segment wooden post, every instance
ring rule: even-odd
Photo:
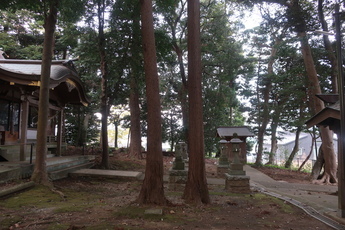
[[[61,156],[62,146],[62,135],[63,119],[63,115],[64,111],[62,108],[59,112],[58,117],[58,122],[57,139],[57,153],[56,151],[57,156]]]
[[[338,84],[339,88],[340,110],[340,134],[338,140],[339,140],[338,147],[338,210],[338,214],[341,218],[345,218],[345,181],[344,183],[345,176],[345,172],[344,168],[345,164],[344,160],[345,160],[344,154],[345,148],[345,143],[344,139],[345,135],[345,120],[344,116],[345,112],[345,101],[344,88],[345,82],[342,63],[343,63],[342,56],[341,40],[340,19],[339,4],[336,4],[334,17],[335,15],[336,37],[337,50],[338,66]]]
[[[20,157],[20,161],[25,161],[26,159],[26,154],[27,136],[28,119],[29,109],[29,103],[26,96],[24,96],[24,98],[21,104],[22,110],[21,114],[20,137]]]

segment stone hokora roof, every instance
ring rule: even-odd
[[[50,83],[49,87],[53,92],[59,96],[61,102],[67,104],[67,103],[87,105],[89,102],[86,96],[84,87],[75,69],[71,60],[58,60],[60,61],[52,60],[51,70]],[[36,87],[37,88],[40,84],[41,68],[42,60],[28,60],[6,59],[0,59],[0,80],[10,82],[13,86],[13,84]]]
[[[229,126],[227,127],[221,127],[217,128],[217,136],[224,139],[228,139],[232,137],[234,133],[237,133],[238,137],[251,137],[255,135],[250,131],[249,127],[245,126]]]

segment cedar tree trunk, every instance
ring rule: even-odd
[[[41,65],[41,70],[39,106],[37,135],[36,156],[35,165],[31,180],[37,183],[46,185],[50,185],[48,177],[46,165],[47,143],[47,134],[49,107],[49,96],[50,74],[54,43],[54,35],[57,18],[58,6],[59,0],[55,0],[50,2],[50,8],[48,13],[45,17],[44,27],[45,29],[42,66]]]
[[[140,159],[142,158],[141,151],[141,137],[140,120],[140,116],[139,97],[138,88],[135,76],[132,76],[133,72],[131,75],[130,90],[130,99],[129,103],[130,107],[130,115],[131,113],[130,120],[131,125],[130,132],[130,147],[129,152],[131,157],[134,157]]]
[[[205,165],[204,140],[203,117],[203,112],[201,68],[201,52],[200,29],[200,4],[199,0],[188,0],[188,61],[189,113],[189,137],[188,141],[189,157],[189,164],[188,177],[183,197],[187,203],[191,203],[198,204],[202,203],[206,204],[210,203],[210,199],[206,180]]]
[[[136,158],[141,159],[142,157],[141,135],[140,114],[139,85],[138,87],[139,78],[141,71],[142,71],[140,67],[142,63],[142,59],[140,55],[135,55],[141,52],[140,41],[140,6],[135,6],[134,10],[135,14],[133,20],[133,39],[131,52],[132,56],[130,64],[132,70],[130,74],[130,99],[129,103],[130,109],[130,121],[131,125],[130,130],[130,146],[129,150],[130,156]]]
[[[147,150],[146,163],[145,176],[138,199],[138,203],[143,204],[167,205],[167,200],[164,195],[163,178],[163,166],[162,143],[161,113],[160,108],[159,80],[158,78],[156,53],[154,32],[152,2],[151,0],[140,0],[141,6],[142,37],[143,43],[144,64],[146,84],[147,106],[148,111],[147,124]]]
[[[104,17],[105,5],[100,2],[99,0],[98,5],[98,20],[99,22],[98,45],[100,57],[101,84],[101,100],[100,111],[102,116],[101,119],[101,137],[102,155],[101,168],[108,169],[109,167],[109,155],[108,136],[108,132],[107,128],[108,124],[108,118],[107,87],[107,83],[108,73],[105,48],[104,24]]]
[[[338,70],[337,65],[338,67],[338,62],[334,51],[331,43],[328,37],[328,35],[323,35],[323,39],[325,48],[327,52],[328,59],[330,60],[331,68],[331,73],[332,93],[337,95],[338,91],[338,82],[337,78],[338,74]],[[324,16],[323,5],[324,0],[318,0],[318,14],[319,18],[323,31],[329,31],[327,23]]]
[[[294,147],[291,153],[290,154],[290,155],[284,166],[286,168],[290,168],[293,160],[295,156],[299,149],[299,141],[300,135],[302,128],[303,127],[297,127],[296,133],[295,136],[295,142]]]

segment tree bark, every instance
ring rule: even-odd
[[[300,166],[297,171],[301,171],[305,164],[307,163],[311,156],[313,152],[316,139],[315,134],[316,133],[312,133],[310,134],[312,139],[311,138],[312,145],[311,143],[310,151],[308,155],[305,160],[304,160]]]
[[[295,136],[295,142],[294,147],[291,153],[290,154],[290,155],[284,166],[286,168],[290,168],[292,164],[292,162],[296,154],[299,150],[299,141],[300,135],[302,128],[303,127],[297,127],[296,133]]]
[[[182,115],[183,133],[184,136],[182,138],[187,144],[188,142],[188,98],[187,100],[188,92],[188,86],[185,71],[183,60],[183,54],[181,49],[175,41],[173,45],[174,51],[175,51],[178,58],[180,72],[182,83],[179,89],[178,90],[178,98],[181,104]],[[173,33],[174,40],[176,40],[176,35]]]
[[[180,74],[182,83],[177,91],[178,93],[178,98],[181,104],[182,118],[183,131],[183,135],[182,139],[187,143],[188,143],[188,98],[187,100],[188,92],[188,86],[186,74],[185,70],[185,66],[183,60],[183,51],[178,43],[178,40],[176,34],[176,30],[177,24],[182,21],[180,21],[185,9],[183,3],[183,5],[179,13],[176,14],[176,18],[169,19],[167,20],[169,24],[171,29],[172,39],[173,40],[172,45],[173,49],[176,53],[179,66]]]
[[[163,166],[162,143],[161,112],[160,107],[159,81],[157,67],[157,61],[154,35],[152,1],[150,0],[140,0],[141,6],[142,38],[143,45],[144,63],[146,86],[148,116],[147,121],[147,151],[145,176],[138,199],[138,203],[143,204],[149,204],[164,205],[168,202],[164,195],[163,180]]]
[[[101,84],[101,100],[100,111],[102,116],[101,119],[101,139],[102,153],[101,168],[108,169],[109,167],[109,156],[108,133],[108,105],[107,101],[108,97],[107,92],[107,86],[108,70],[106,56],[105,46],[104,25],[104,20],[105,6],[103,2],[98,0],[98,20],[99,24],[98,33],[98,44],[100,59]]]
[[[114,148],[117,149],[118,147],[118,126],[119,122],[117,121],[115,121],[114,124],[115,129],[114,132],[115,130],[114,144]]]
[[[269,165],[273,165],[275,161],[275,158],[278,147],[277,134],[277,124],[273,124],[272,126],[271,143],[271,148],[269,156],[269,159],[267,163]]]
[[[206,178],[205,165],[204,140],[203,117],[203,112],[201,68],[201,52],[200,29],[200,2],[197,0],[188,0],[188,48],[188,57],[189,105],[189,137],[188,141],[189,157],[189,166],[188,177],[183,196],[187,203],[199,204],[200,203],[208,204],[210,201]]]
[[[304,60],[305,66],[309,80],[309,86],[308,90],[312,92],[309,94],[313,96],[310,99],[313,105],[314,114],[320,111],[324,108],[324,103],[314,95],[320,94],[321,92],[320,86],[311,52],[311,50],[306,38],[306,33],[302,32],[297,34],[301,37],[301,43],[302,53]],[[320,179],[319,183],[333,183],[337,182],[337,175],[336,173],[337,169],[336,158],[334,150],[333,141],[333,132],[328,128],[330,127],[326,127],[320,126],[320,134],[322,141],[322,145],[321,145],[323,153],[324,161],[325,165],[324,166],[325,171],[322,178]]]
[[[325,162],[324,160],[323,153],[322,143],[319,149],[319,153],[317,157],[317,159],[312,169],[311,178],[314,181],[316,181],[320,178],[323,176],[320,177],[320,173],[322,169]]]
[[[49,12],[45,16],[44,26],[45,30],[44,41],[43,53],[42,57],[43,57],[41,69],[39,106],[37,135],[36,156],[35,165],[31,180],[37,183],[46,185],[51,186],[48,177],[46,165],[47,145],[47,133],[49,109],[49,95],[50,75],[52,58],[53,54],[54,40],[54,35],[57,18],[58,8],[59,4],[59,0],[50,1]]]
[[[91,118],[91,114],[85,114],[82,124],[81,133],[82,131],[82,145],[80,146],[84,146],[87,141],[87,131],[89,126],[89,122]]]
[[[267,65],[267,74],[262,81],[265,82],[265,87],[263,93],[264,98],[263,107],[262,122],[258,132],[258,152],[255,164],[257,165],[261,165],[262,163],[263,146],[264,138],[269,120],[270,120],[270,104],[269,102],[270,98],[270,94],[272,86],[272,76],[274,76],[273,65],[275,61],[276,57],[277,49],[278,45],[282,42],[282,38],[285,33],[285,32],[280,36],[275,38],[275,41],[273,46],[272,47],[270,55],[268,64]],[[269,158],[269,164],[272,164],[274,156],[271,151]],[[276,140],[272,139],[273,146]]]
[[[337,78],[338,74],[338,70],[337,65],[338,67],[338,62],[334,51],[332,47],[332,45],[328,37],[328,35],[323,35],[323,39],[325,48],[327,52],[327,55],[331,65],[331,79],[332,89],[332,93],[337,94],[338,92],[338,82]],[[323,31],[328,31],[328,26],[324,16],[323,5],[323,0],[318,0],[318,12],[319,18],[322,28]]]
[[[264,142],[264,138],[266,131],[267,126],[270,119],[269,112],[269,95],[271,88],[271,81],[267,79],[266,83],[266,84],[263,91],[264,102],[260,104],[263,104],[263,109],[261,117],[261,124],[258,129],[258,148],[257,155],[255,163],[255,165],[259,166],[262,165],[263,146]],[[260,105],[259,108],[261,108]]]
[[[130,91],[130,102],[129,100],[130,110],[131,115],[130,118],[131,125],[130,140],[130,147],[129,152],[131,157],[134,157],[140,159],[142,158],[141,151],[141,139],[140,118],[140,110],[139,95],[137,83],[135,78],[136,77],[131,74]]]
[[[140,69],[142,58],[136,53],[140,53],[141,49],[140,44],[140,7],[136,5],[134,11],[138,14],[134,15],[133,24],[133,35],[132,50],[131,48],[132,54],[132,58],[130,63],[131,67],[130,80],[130,99],[129,103],[131,115],[130,120],[131,124],[130,141],[130,147],[129,152],[131,157],[142,159],[142,155],[141,136],[140,114],[139,85],[138,86],[139,80],[139,76],[141,76],[141,69]]]

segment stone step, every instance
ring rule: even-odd
[[[129,171],[113,170],[93,169],[82,169],[80,170],[75,171],[71,173],[70,172],[70,176],[76,177],[80,176],[95,177],[114,178],[131,178],[135,179],[142,180],[143,174],[142,172]]]
[[[61,170],[67,168],[73,167],[75,166],[84,164],[90,162],[90,159],[86,157],[77,157],[75,158],[62,158],[60,159],[58,158],[54,161],[47,162],[47,169],[48,173],[51,172]]]
[[[70,175],[69,174],[73,172],[81,169],[90,168],[94,165],[94,162],[89,162],[80,164],[80,161],[79,164],[71,165],[68,167],[64,167],[58,170],[48,172],[48,176],[52,181],[61,179],[66,178]]]
[[[48,174],[50,174],[52,179],[56,180],[62,178],[67,177],[69,172],[83,168],[88,168],[92,167],[94,163],[95,156],[64,156],[62,157],[48,157],[46,160]],[[33,172],[34,168],[35,160],[33,160],[31,165],[29,161],[7,162],[0,162],[0,183],[12,180],[26,178],[30,178]]]

